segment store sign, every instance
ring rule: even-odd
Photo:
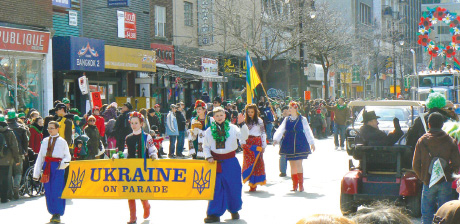
[[[89,93],[88,88],[88,80],[86,76],[81,76],[83,77],[78,78],[78,81],[79,87],[83,95],[87,94]]]
[[[128,48],[105,45],[105,52],[106,56],[105,61],[105,68],[108,69],[126,70],[131,71],[135,71],[156,72],[156,68],[155,51]]]
[[[52,0],[52,5],[66,8],[71,8],[71,0]]]
[[[157,44],[152,43],[151,46],[152,49],[156,51],[156,56],[157,62],[163,64],[167,64],[174,65],[175,63],[174,50],[174,46],[170,45],[167,45]]]
[[[108,0],[108,7],[125,7],[129,6],[129,0]]]
[[[50,36],[50,33],[46,32],[28,30],[4,27],[0,27],[0,49],[2,50],[31,52],[44,54],[48,53],[48,49]]]
[[[55,70],[68,70],[91,71],[105,71],[105,51],[104,46],[105,42],[101,40],[79,37],[54,37],[53,40],[53,66]]]
[[[353,66],[352,69],[353,73],[352,71],[352,83],[359,83],[360,81],[360,67],[358,66]]]
[[[212,15],[213,11],[212,0],[198,0],[197,5],[198,3],[198,43],[200,46],[207,45],[211,44],[213,41],[213,20]]]
[[[137,40],[136,21],[136,14],[131,12],[117,11],[118,25],[118,37],[121,38]]]
[[[69,10],[69,25],[72,26],[78,26],[78,15],[77,11],[71,10]]]
[[[202,58],[201,61],[201,71],[208,75],[212,75],[217,76],[218,74],[218,61],[214,59],[206,58]]]

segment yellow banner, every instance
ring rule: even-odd
[[[105,45],[105,69],[113,69],[124,70],[137,71],[156,72],[156,66],[155,51],[137,49],[120,47]]]
[[[216,172],[216,163],[212,164],[206,161],[190,160],[155,160],[147,159],[147,171],[144,170],[144,159],[117,159],[115,160],[100,160],[74,161],[70,162],[69,176],[61,198],[110,199],[132,199],[155,200],[212,200],[214,195],[214,191]]]

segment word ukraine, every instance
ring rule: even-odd
[[[62,195],[63,198],[80,198],[103,199],[134,199],[153,200],[157,199],[170,200],[209,200],[213,199],[214,188],[216,172],[216,165],[203,161],[181,160],[159,160],[151,161],[149,159],[145,168],[143,159],[120,159],[115,161],[109,160],[75,161],[70,163],[69,177],[66,186]]]

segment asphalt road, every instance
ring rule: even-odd
[[[241,220],[232,221],[229,213],[225,213],[221,218],[222,223],[246,224],[271,223],[275,224],[282,223],[295,223],[302,218],[314,214],[332,214],[341,215],[339,202],[340,198],[340,182],[342,177],[348,170],[348,155],[343,151],[335,151],[333,145],[333,137],[322,140],[317,140],[316,145],[317,151],[304,161],[304,179],[305,192],[291,192],[292,184],[290,177],[279,177],[279,147],[268,146],[264,154],[264,158],[266,167],[267,185],[258,187],[256,192],[249,193],[249,185],[243,185],[243,208],[240,212]],[[129,218],[129,213],[127,200],[96,200],[74,199],[67,201],[66,212],[61,219],[62,223],[69,224],[92,223],[126,223]],[[207,201],[149,201],[152,207],[150,219],[142,220],[143,211],[140,201],[137,201],[137,212],[138,222],[143,224],[156,223],[160,224],[169,223],[202,223],[206,215]],[[48,223],[51,216],[47,211],[45,197],[23,197],[19,200],[0,205],[0,219],[2,224],[17,223],[33,224],[38,223]],[[242,164],[242,153],[238,153],[237,156]],[[164,142],[164,148],[168,149],[168,142]],[[413,219],[414,223],[421,223],[417,220]]]

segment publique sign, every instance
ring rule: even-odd
[[[48,53],[48,49],[50,36],[50,33],[38,31],[19,29],[14,28],[0,27],[0,49],[4,50],[19,51],[39,53],[45,54]]]

